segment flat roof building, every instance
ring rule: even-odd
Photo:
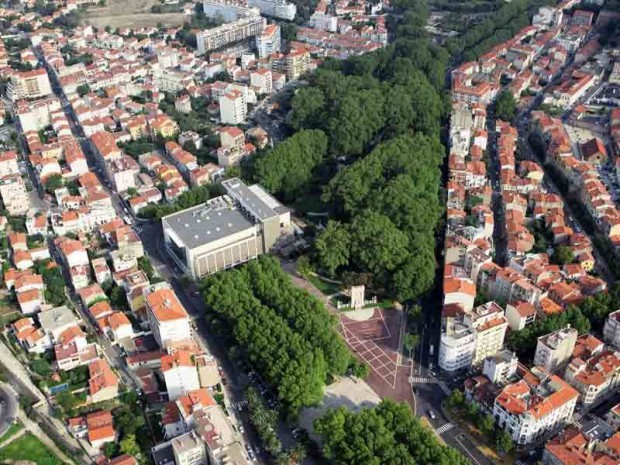
[[[290,212],[258,185],[248,186],[238,179],[234,178],[221,183],[227,194],[210,200],[205,203],[162,218],[165,246],[177,264],[195,279],[249,261],[272,249],[278,239],[290,230]]]

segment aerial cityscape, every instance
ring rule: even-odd
[[[0,4],[0,464],[27,465],[620,465],[620,0],[4,0]]]

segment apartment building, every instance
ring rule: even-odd
[[[306,48],[301,48],[293,50],[286,54],[284,59],[285,69],[284,69],[287,80],[289,81],[297,79],[310,70],[311,65],[310,52]]]
[[[580,392],[580,401],[587,406],[597,403],[617,391],[620,386],[620,352],[606,349],[603,342],[588,334],[579,338],[573,352],[573,358],[566,370],[564,379]]]
[[[483,373],[494,385],[504,385],[517,374],[518,359],[515,353],[509,350],[504,349],[484,359]]]
[[[508,324],[502,308],[498,306],[495,302],[491,301],[474,308],[472,311],[465,313],[463,321],[465,325],[471,328],[475,333],[475,353],[472,361],[472,365],[477,366],[483,363],[486,358],[497,353],[502,349],[505,335]]]
[[[243,263],[271,250],[281,236],[290,233],[290,212],[258,185],[248,186],[238,179],[234,178],[222,182],[226,195],[212,199],[205,203],[162,218],[165,246],[170,255],[182,269],[197,278]]]
[[[172,401],[186,395],[190,392],[200,388],[198,373],[192,354],[189,351],[179,350],[170,355],[167,354],[162,356],[161,365],[161,371],[164,377],[169,400]]]
[[[576,329],[567,326],[566,328],[560,329],[546,335],[539,337],[534,358],[534,364],[544,367],[548,372],[555,372],[564,368],[571,358],[577,339],[578,333]]]
[[[245,17],[248,13],[248,9],[244,4],[237,0],[203,0],[203,10],[206,16],[209,18],[225,22],[226,23],[231,23],[241,18]]]
[[[269,24],[261,34],[256,37],[256,46],[259,59],[260,58],[266,58],[275,53],[280,52],[281,48],[281,29],[279,25],[275,24]]]
[[[457,313],[449,314],[444,308],[444,314],[442,317],[442,330],[440,340],[438,363],[441,369],[450,372],[467,369],[471,366],[474,358],[476,345],[476,333],[472,328],[464,324],[462,320],[462,316]]]
[[[16,151],[8,151],[0,153],[0,178],[5,178],[3,177],[19,174],[19,167],[17,161],[18,157]]]
[[[6,94],[8,99],[15,102],[21,99],[35,99],[48,96],[53,94],[47,71],[43,68],[33,70],[13,73],[9,78]]]
[[[242,18],[234,22],[210,29],[197,33],[197,49],[200,56],[208,51],[216,49],[223,46],[255,37],[261,34],[266,25],[266,20],[258,15],[250,15],[252,16]]]
[[[235,90],[231,90],[231,91],[223,95],[219,98],[220,112],[220,118],[222,123],[227,124],[242,124],[247,118],[247,101],[245,95],[241,91]]]
[[[526,445],[561,427],[572,417],[579,394],[575,389],[559,377],[550,373],[542,367],[536,366],[520,380],[504,387],[496,398],[493,407],[493,415],[498,426],[506,431],[510,435],[517,445]]]
[[[604,326],[603,335],[606,342],[611,345],[620,350],[620,310],[618,310],[609,314]]]
[[[290,3],[285,0],[248,0],[248,6],[254,8],[258,8],[261,14],[272,17],[289,21],[293,21],[296,14],[296,6],[294,3]]]
[[[165,283],[160,283],[161,285],[156,285],[145,289],[145,301],[148,320],[154,336],[159,345],[164,349],[177,343],[182,343],[191,339],[191,332],[188,314],[171,287]]]
[[[10,215],[23,215],[30,209],[30,198],[23,180],[19,174],[18,174],[0,178],[0,196],[6,209]]]
[[[192,431],[177,437],[171,440],[171,444],[176,465],[201,465],[207,463],[207,455],[205,443],[196,433]]]
[[[239,164],[242,158],[246,156],[246,149],[245,136],[243,131],[237,127],[223,127],[219,134],[221,147],[217,149],[218,165],[225,168],[229,166],[235,166]]]
[[[257,88],[257,93],[262,94],[268,94],[272,93],[273,89],[273,79],[271,70],[265,68],[261,68],[255,71],[250,72],[250,86]]]

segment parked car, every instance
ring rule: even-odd
[[[437,418],[437,417],[433,410],[428,410],[428,414],[431,419],[436,420]]]

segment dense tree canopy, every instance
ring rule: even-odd
[[[469,462],[455,450],[441,445],[437,441],[432,431],[423,427],[419,421],[411,412],[408,406],[385,400],[376,407],[364,409],[356,414],[343,407],[329,412],[315,421],[315,429],[322,437],[324,441],[323,452],[332,462],[341,465],[464,465]]]
[[[265,256],[240,268],[217,274],[204,280],[202,286],[208,314],[214,326],[231,335],[238,348],[275,390],[287,413],[295,415],[301,407],[317,404],[322,398],[324,385],[329,375],[344,374],[352,358],[343,343],[334,330],[335,321],[321,302],[306,292],[296,288],[275,259]]]
[[[325,189],[324,201],[332,207],[333,216],[340,219],[341,223],[332,223],[318,236],[316,244],[316,257],[320,267],[330,274],[341,268],[348,268],[360,272],[371,272],[378,284],[384,285],[389,292],[400,299],[414,298],[426,290],[432,283],[435,268],[434,247],[434,229],[442,211],[438,196],[438,190],[443,149],[437,139],[418,134],[414,136],[402,136],[380,145],[371,153],[338,173]]]
[[[509,122],[513,122],[516,112],[516,108],[517,104],[515,99],[511,92],[506,90],[500,93],[495,103],[495,113],[498,118],[504,121]]]
[[[327,138],[321,130],[302,130],[292,136],[262,157],[256,161],[256,175],[261,185],[285,200],[293,200],[300,190],[312,179],[313,171],[323,160],[327,151]]]

